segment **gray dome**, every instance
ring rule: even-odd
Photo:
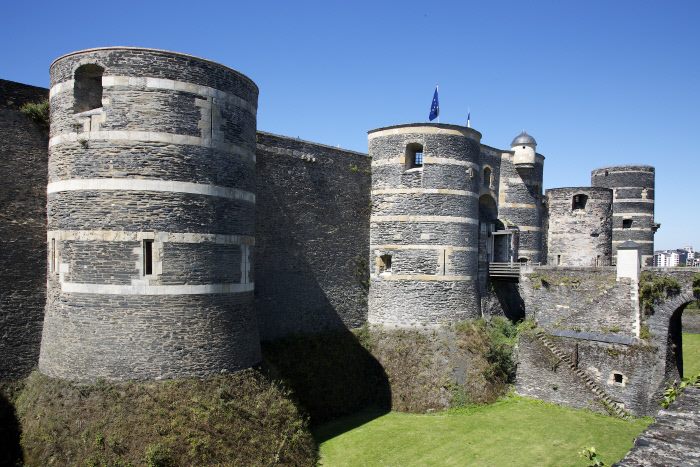
[[[514,138],[511,144],[511,148],[512,147],[525,144],[536,146],[537,144],[536,140],[532,136],[528,134],[523,130],[519,135]]]

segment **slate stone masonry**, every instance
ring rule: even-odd
[[[50,376],[82,381],[169,378],[200,376],[250,367],[260,361],[260,346],[253,306],[253,279],[252,250],[255,232],[255,147],[257,88],[248,78],[222,65],[177,53],[135,48],[105,48],[72,53],[56,60],[51,67],[51,131],[48,188],[48,292],[39,366],[41,371]],[[102,97],[100,107],[76,113],[85,106],[75,88],[99,85],[90,94]],[[83,82],[76,70],[102,71],[93,82]]]
[[[36,364],[38,358],[46,290],[45,262],[46,252],[46,195],[48,130],[19,111],[24,103],[39,103],[48,99],[48,90],[0,79],[0,173],[4,175],[0,188],[0,292],[0,376],[0,380],[24,377]]]

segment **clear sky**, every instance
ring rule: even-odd
[[[656,166],[656,220],[663,225],[656,236],[656,248],[673,248],[691,244],[700,249],[700,172],[698,168],[700,121],[700,1],[612,0],[516,2],[360,1],[172,1],[124,0],[117,2],[5,2],[0,31],[0,78],[47,87],[48,67],[53,58],[71,51],[98,46],[125,45],[160,48],[188,53],[218,61],[250,76],[260,87],[258,129],[367,152],[366,131],[383,125],[427,121],[434,85],[440,83],[441,123],[465,124],[467,109],[471,108],[472,126],[483,133],[483,143],[505,149],[522,128],[537,138],[539,152],[545,155],[545,187],[590,185],[590,170],[604,165],[642,163]]]

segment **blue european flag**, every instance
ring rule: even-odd
[[[439,105],[438,92],[438,88],[436,85],[436,87],[433,98],[430,112],[429,117],[430,122],[439,116]]]

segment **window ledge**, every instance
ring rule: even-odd
[[[94,115],[98,115],[103,112],[103,107],[98,107],[100,108],[91,109],[86,111],[80,112],[73,114],[77,117],[85,117]]]
[[[415,167],[404,171],[405,174],[411,173],[415,173],[422,172],[423,170],[423,166],[419,166],[421,167]]]

